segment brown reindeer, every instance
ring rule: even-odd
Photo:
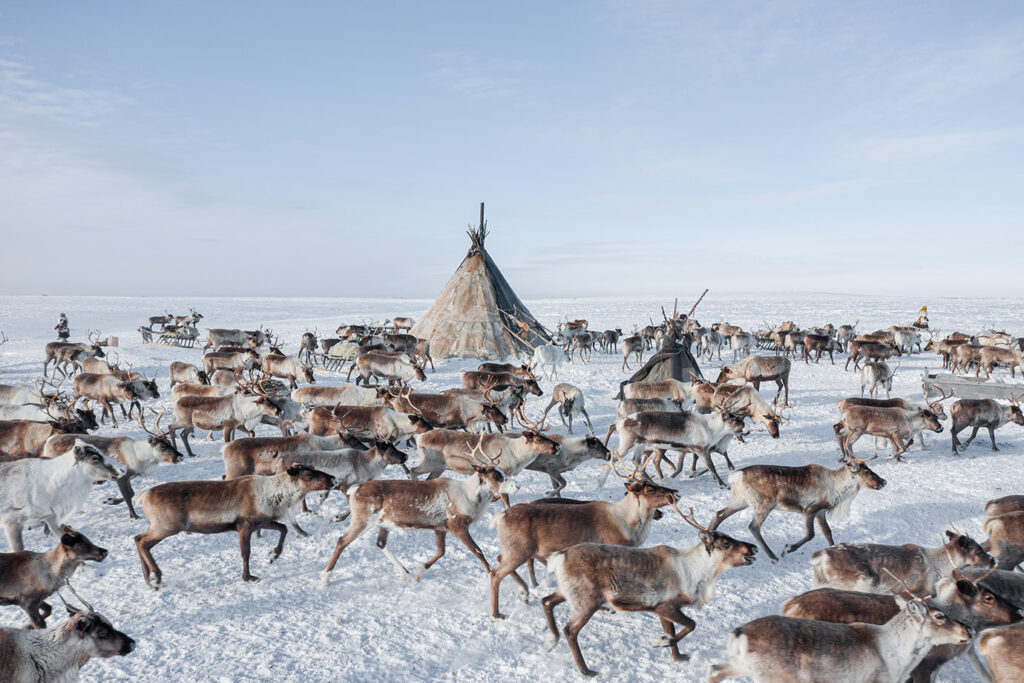
[[[661,544],[652,548],[635,548],[619,545],[583,543],[552,553],[548,560],[548,568],[556,577],[558,589],[541,600],[549,629],[546,645],[549,650],[558,642],[558,632],[554,617],[554,607],[568,600],[572,615],[563,630],[579,672],[587,676],[597,675],[586,663],[578,643],[578,634],[600,608],[606,604],[619,611],[645,611],[657,614],[665,633],[657,644],[669,648],[673,661],[685,661],[689,658],[678,651],[679,642],[695,628],[696,623],[682,611],[683,607],[701,608],[712,599],[718,576],[727,569],[753,564],[757,547],[703,527],[696,522],[692,507],[683,520],[698,529],[699,542],[691,548],[684,550]],[[675,625],[682,627],[677,635]]]
[[[675,490],[660,486],[637,474],[643,470],[634,464],[634,470],[626,475],[626,495],[618,504],[599,501],[571,504],[545,502],[518,504],[492,518],[491,526],[496,527],[501,549],[497,565],[491,573],[491,609],[493,618],[504,618],[499,609],[499,587],[503,578],[511,574],[524,600],[528,592],[527,585],[515,571],[519,566],[536,558],[544,562],[552,553],[580,543],[601,543],[632,546],[640,546],[648,536],[650,523],[658,508],[676,504],[677,494]],[[608,464],[618,474],[613,461]]]
[[[835,470],[813,464],[800,467],[757,465],[736,470],[729,477],[731,489],[728,505],[716,513],[709,529],[715,530],[727,518],[749,507],[753,509],[753,515],[749,528],[758,544],[773,563],[778,560],[761,535],[761,525],[775,508],[804,515],[806,533],[803,538],[786,546],[783,555],[793,552],[815,537],[814,523],[817,522],[829,545],[834,544],[831,529],[825,517],[831,513],[840,518],[847,516],[854,498],[861,488],[880,490],[887,482],[866,466],[867,460],[847,459],[843,465]]]
[[[394,565],[403,581],[409,578],[410,572],[386,546],[390,529],[416,529],[433,530],[436,536],[437,554],[417,568],[417,578],[445,554],[445,540],[448,533],[455,535],[484,566],[489,573],[490,565],[469,532],[469,528],[483,513],[496,495],[507,495],[518,490],[518,486],[491,463],[481,447],[483,434],[476,445],[466,453],[467,458],[479,460],[468,479],[458,480],[443,478],[426,481],[376,480],[348,489],[352,516],[349,528],[338,540],[327,567],[320,576],[325,586],[341,554],[371,523],[377,525],[377,545]]]
[[[994,436],[995,430],[1010,422],[1019,425],[1024,425],[1024,418],[1018,401],[1020,397],[1014,397],[1012,405],[1004,406],[991,399],[960,399],[951,407],[952,424],[951,429],[952,451],[955,456],[959,450],[965,450],[977,435],[980,428],[985,427],[989,432],[992,450],[998,451]],[[973,428],[970,436],[962,445],[958,439],[958,434],[967,427]]]
[[[768,356],[749,356],[741,362],[733,365],[726,365],[722,367],[716,382],[718,384],[732,380],[751,383],[759,391],[761,382],[775,381],[779,388],[772,402],[777,404],[781,394],[785,391],[784,405],[788,406],[789,377],[791,369],[791,362],[786,357]]]
[[[186,481],[161,484],[142,492],[139,498],[149,525],[146,531],[135,537],[145,582],[156,590],[162,584],[162,573],[152,556],[151,549],[163,539],[184,532],[211,534],[237,531],[243,564],[242,580],[247,582],[258,581],[250,572],[250,539],[254,531],[264,528],[276,529],[280,535],[271,557],[271,562],[281,555],[288,528],[279,520],[293,521],[293,508],[310,492],[333,489],[337,483],[335,477],[308,467],[296,465],[275,476],[247,476],[224,481]]]

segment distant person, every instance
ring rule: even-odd
[[[69,339],[70,335],[69,323],[66,315],[62,312],[60,315],[59,320],[55,328],[57,332],[58,340],[65,341]]]
[[[919,312],[917,319],[913,324],[914,327],[921,329],[928,329],[929,325],[927,313],[927,306],[922,306]]]

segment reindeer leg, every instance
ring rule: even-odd
[[[682,612],[678,605],[661,604],[654,611],[660,618],[663,629],[668,637],[664,636],[656,642],[655,647],[669,646],[673,661],[689,661],[689,655],[681,654],[678,649],[678,642],[695,629],[695,622]],[[678,634],[675,633],[674,624],[678,624],[682,627]]]
[[[592,601],[591,604],[581,605],[581,611],[577,614],[575,608],[569,621],[564,628],[563,631],[578,669],[581,674],[589,677],[596,676],[597,672],[588,667],[583,657],[578,644],[578,634],[601,605]]]
[[[416,569],[416,579],[419,580],[423,572],[427,570],[445,554],[446,546],[446,536],[447,532],[444,530],[435,530],[436,543],[437,551],[434,557],[427,561],[419,564]]]
[[[987,426],[987,428],[990,436],[992,451],[998,451],[999,449],[997,448],[994,436],[995,428],[991,424]]]
[[[746,500],[737,496],[735,499],[731,498],[726,507],[716,512],[708,530],[716,530],[724,520],[745,509],[749,506]]]
[[[274,521],[263,523],[263,526],[269,529],[279,531],[279,536],[278,543],[272,551],[269,560],[271,563],[278,559],[282,553],[286,535],[287,535],[287,526],[281,523]]]
[[[561,497],[561,491],[566,487],[567,483],[561,473],[555,472],[556,473],[547,472],[552,485],[553,489],[544,494],[548,497]]]
[[[780,556],[784,556],[798,549],[813,538],[815,534],[814,529],[814,524],[816,512],[812,511],[804,514],[805,530],[805,536],[799,540],[786,546]]]
[[[541,602],[543,607],[549,631],[545,639],[545,650],[550,651],[557,643],[559,636],[556,623],[554,617],[554,607],[565,602],[566,598],[561,595],[557,590],[555,592],[543,598]]]
[[[253,530],[251,523],[243,521],[238,524],[237,529],[238,536],[243,565],[243,569],[242,578],[244,582],[258,582],[260,578],[250,573],[251,538]]]
[[[535,563],[534,558],[531,557],[527,562],[528,570],[528,575],[531,587],[537,588],[539,584],[536,578],[535,571]]]
[[[403,581],[407,581],[410,575],[408,570],[387,546],[387,542],[389,534],[388,528],[382,527],[378,527],[377,545],[393,564],[398,572],[400,577]]]
[[[460,524],[452,527],[448,530],[469,549],[472,554],[483,564],[486,571],[490,573],[491,569],[482,551],[469,533],[469,526]]]
[[[831,529],[827,521],[827,509],[822,509],[816,513],[815,517],[822,532],[830,546],[835,544],[834,543]]]
[[[772,551],[764,540],[761,531],[761,526],[769,514],[772,508],[756,511],[748,527],[758,544],[765,552],[771,562],[778,563],[778,557]]]
[[[721,488],[728,488],[727,484],[721,478],[716,469],[710,452],[702,448],[695,447],[701,458],[707,466],[708,469],[716,480]]]

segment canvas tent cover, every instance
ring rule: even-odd
[[[675,379],[684,382],[702,378],[702,374],[698,364],[690,352],[686,342],[688,338],[671,329],[668,333],[664,335],[661,348],[628,380],[621,384],[619,398],[623,397],[621,387],[634,382],[650,382],[668,379]]]
[[[468,231],[472,244],[466,256],[428,310],[410,332],[417,337],[429,340],[433,358],[465,357],[489,360],[502,360],[519,352],[530,354],[535,346],[547,343],[550,337],[521,301],[484,248],[484,241],[488,233],[485,222],[480,227]]]

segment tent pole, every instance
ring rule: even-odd
[[[484,224],[484,202],[481,202],[480,207],[480,227],[482,228]]]

